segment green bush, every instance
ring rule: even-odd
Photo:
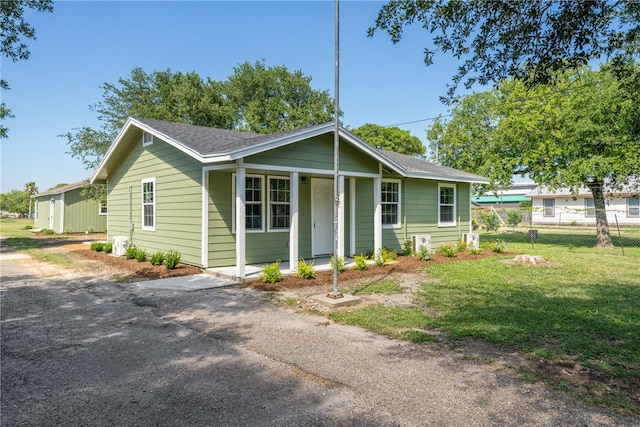
[[[90,245],[90,249],[94,251],[100,252],[104,250],[104,246],[105,244],[101,242],[92,242]]]
[[[363,271],[367,269],[367,266],[366,257],[362,254],[359,255],[354,257],[355,266],[354,268],[358,270]]]
[[[438,252],[444,256],[447,257],[455,257],[456,255],[456,246],[453,244],[443,244],[438,248]]]
[[[272,264],[265,264],[261,273],[260,278],[263,283],[274,283],[282,281],[282,276],[279,268],[280,264],[280,260],[278,260]]]
[[[27,230],[33,229],[33,225],[29,225],[31,224],[27,225],[23,228]]]
[[[503,240],[498,239],[493,242],[492,249],[492,251],[496,253],[503,253],[505,250],[507,245],[505,241]]]
[[[143,262],[147,260],[147,253],[142,249],[136,249],[135,256],[136,261],[139,262]]]
[[[131,246],[127,248],[125,255],[126,259],[129,260],[135,259],[137,251],[137,249],[135,246]]]
[[[313,266],[314,265],[313,261],[308,263],[301,257],[298,262],[297,267],[296,277],[304,278],[305,279],[310,279],[315,278],[316,273]]]
[[[387,264],[387,260],[384,255],[384,250],[382,249],[376,253],[375,260],[375,262],[377,266],[382,267],[386,265]]]
[[[112,253],[112,243],[110,242],[104,244],[104,252],[109,254]]]
[[[397,260],[398,256],[395,250],[389,248],[383,247],[382,250],[382,254],[385,259],[385,261],[390,262],[388,261],[393,261]]]
[[[166,253],[165,258],[165,265],[167,269],[175,269],[178,265],[179,264],[181,259],[181,255],[178,251],[174,250],[171,250]]]
[[[406,240],[403,245],[403,255],[406,256],[410,256],[414,254],[413,251],[413,242],[410,240]]]
[[[522,216],[520,212],[517,210],[509,210],[507,213],[507,225],[511,226],[515,232],[515,227],[517,227],[522,220]]]
[[[65,228],[65,231],[64,229],[65,234],[72,234],[72,229],[70,228]]]
[[[54,230],[46,228],[43,228],[41,231],[42,234],[54,234]]]
[[[428,249],[425,246],[421,246],[417,254],[416,254],[419,260],[420,259],[422,261],[426,261],[430,260],[431,256]]]
[[[151,254],[150,259],[150,263],[154,266],[158,266],[163,264],[165,258],[165,254],[160,251],[158,251]]]
[[[342,273],[344,271],[345,267],[345,262],[344,257],[338,257],[337,264],[337,271],[338,273]],[[331,270],[334,271],[334,263],[335,265],[333,254],[330,259],[330,262]]]
[[[456,250],[459,252],[465,252],[469,248],[467,244],[464,240],[460,239],[458,239],[456,246]]]
[[[93,226],[88,226],[86,230],[86,233],[89,234],[94,232],[94,230]]]
[[[485,229],[490,232],[492,231],[497,232],[500,226],[500,221],[498,216],[493,212],[481,212],[480,215]]]
[[[470,248],[469,251],[470,254],[474,255],[478,255],[482,254],[483,250],[484,249],[478,248]]]

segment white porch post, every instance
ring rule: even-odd
[[[351,177],[349,181],[350,189],[350,255],[355,255],[356,251],[356,188],[356,179]]]
[[[246,202],[246,173],[242,158],[238,159],[236,165],[236,201],[236,277],[242,280],[245,276],[245,258],[246,248],[245,244],[246,230],[245,201]]]
[[[290,229],[289,252],[289,268],[292,272],[297,270],[297,262],[299,257],[298,238],[299,240],[298,223],[298,199],[299,183],[298,172],[290,172]]]
[[[374,222],[374,256],[379,253],[382,248],[382,220],[381,197],[381,178],[374,178]]]
[[[338,257],[344,257],[345,253],[344,242],[345,220],[344,215],[345,210],[344,205],[344,185],[345,183],[344,176],[340,175],[338,185],[338,199],[339,197],[338,209]]]
[[[208,247],[209,235],[208,228],[209,184],[208,182],[209,174],[207,170],[203,167],[202,174],[202,211],[201,216],[202,220],[201,229],[201,263],[204,269],[208,268]]]

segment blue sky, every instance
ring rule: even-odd
[[[89,177],[92,172],[67,153],[66,140],[59,135],[83,126],[98,128],[100,123],[89,106],[102,100],[102,86],[105,82],[115,84],[119,78],[128,78],[133,67],[141,67],[147,73],[169,69],[175,72],[195,72],[205,79],[226,80],[239,63],[265,60],[268,66],[285,66],[291,71],[300,70],[311,79],[313,89],[327,90],[334,96],[334,1],[286,1],[232,2],[210,1],[185,2],[153,1],[127,2],[105,1],[56,1],[53,13],[25,12],[26,19],[35,27],[37,40],[28,40],[32,56],[27,60],[14,63],[2,57],[1,75],[12,87],[1,96],[16,117],[3,123],[9,128],[9,137],[1,142],[1,172],[0,193],[23,188],[26,182],[35,181],[41,192],[60,183],[73,183]],[[406,30],[402,41],[394,46],[386,34],[380,32],[373,38],[367,37],[367,29],[374,24],[381,2],[343,0],[340,4],[340,107],[344,112],[343,123],[353,129],[367,123],[386,125],[415,122],[399,126],[426,142],[425,131],[432,121],[418,121],[448,113],[447,108],[439,102],[458,64],[446,57],[437,57],[434,65],[425,67],[422,54],[428,43],[427,33],[417,25]]]

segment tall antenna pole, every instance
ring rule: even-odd
[[[335,123],[334,130],[334,205],[333,213],[334,215],[334,230],[333,235],[334,239],[333,260],[333,299],[343,296],[338,293],[339,239],[339,207],[340,203],[339,192],[339,0],[335,0],[335,84],[334,91],[335,95],[334,104],[334,119]]]

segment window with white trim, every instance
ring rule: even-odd
[[[100,202],[99,205],[99,215],[107,215],[108,212],[107,205],[108,204]]]
[[[546,217],[555,217],[555,200],[553,199],[543,199],[543,216]]]
[[[284,231],[289,230],[290,224],[290,179],[287,177],[269,177],[269,231]]]
[[[264,231],[264,223],[263,219],[264,215],[263,190],[263,177],[259,175],[245,175],[245,231],[252,232]],[[232,222],[233,232],[237,231],[235,218],[236,206],[236,175],[233,173],[233,189],[232,193],[233,197],[233,217]]]
[[[399,180],[381,180],[381,200],[382,224],[384,228],[395,228],[400,227],[400,194],[401,188]]]
[[[438,186],[439,195],[438,200],[438,226],[456,226],[456,184],[442,184],[441,182]]]
[[[142,145],[143,147],[146,146],[153,144],[153,135],[147,132],[143,132],[143,136]]]
[[[627,198],[627,216],[630,217],[640,217],[640,198],[638,197],[630,197],[632,198]]]
[[[593,198],[585,198],[585,217],[595,217],[596,215],[594,200]]]
[[[156,195],[155,178],[142,179],[142,230],[149,231],[155,231],[156,217],[156,211],[155,207]]]

